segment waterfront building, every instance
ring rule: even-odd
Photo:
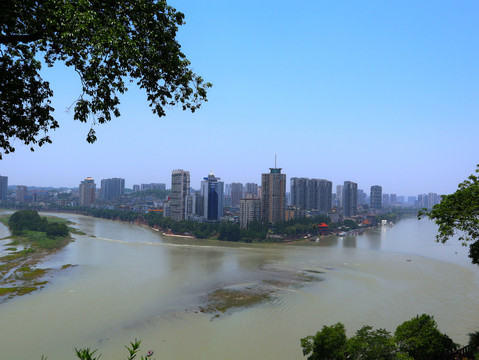
[[[85,180],[80,183],[79,189],[80,201],[80,206],[88,207],[93,205],[93,204],[95,200],[96,188],[96,184],[94,183],[94,179],[90,177],[86,177]]]
[[[245,186],[245,197],[257,197],[258,195],[258,185],[255,183],[246,183]]]
[[[122,178],[112,178],[108,179],[101,179],[101,185],[99,197],[100,200],[109,201],[118,201],[122,195],[124,195],[125,184],[125,180]]]
[[[378,185],[373,185],[375,186],[371,186],[370,195],[370,205],[371,209],[376,210],[380,210],[382,207],[382,187]]]
[[[273,224],[284,221],[284,213],[286,205],[286,174],[281,174],[281,168],[270,168],[270,174],[266,173],[262,174],[261,196],[261,220],[265,223]]]
[[[307,209],[308,185],[308,180],[310,179],[304,178],[300,178],[294,177],[290,179],[290,188],[291,206],[300,208],[301,209]]]
[[[331,211],[332,207],[332,182],[328,180],[322,179],[315,179],[316,183],[316,197],[315,202],[316,206],[315,209],[320,211],[321,214],[327,214]]]
[[[190,220],[196,220],[200,217],[203,216],[203,197],[198,193],[191,193],[191,188],[190,190],[190,194],[186,196],[186,210],[185,219]]]
[[[427,198],[427,208],[430,209],[435,205],[439,203],[440,203],[440,196],[436,193],[428,193]]]
[[[231,194],[230,192],[231,198],[231,206],[235,207],[239,207],[240,203],[240,199],[243,198],[244,192],[244,187],[242,183],[232,183],[231,186]]]
[[[390,205],[393,206],[397,204],[397,195],[395,194],[390,194],[389,197]]]
[[[8,188],[8,176],[0,176],[0,201],[5,201],[7,200]]]
[[[343,201],[343,213],[345,217],[349,217],[357,215],[357,183],[349,181],[345,181],[343,187],[342,199]]]
[[[26,203],[27,190],[27,186],[23,185],[17,185],[16,187],[15,196],[15,200],[19,203],[21,204]]]
[[[332,208],[332,182],[324,179],[293,178],[292,178],[290,179],[291,197],[291,206],[301,209],[317,210],[326,215]]]
[[[336,197],[337,205],[340,207],[344,206],[343,205],[343,185],[337,185],[336,188]]]
[[[203,216],[209,221],[219,221],[223,215],[224,182],[219,181],[220,179],[215,176],[211,171],[210,173],[201,183],[201,194],[203,197],[204,205],[204,209]]]
[[[357,192],[357,200],[358,204],[359,204],[363,205],[367,203],[367,195],[362,189],[358,189]]]
[[[184,220],[187,213],[186,199],[189,194],[190,184],[190,175],[189,171],[185,171],[181,169],[172,171],[171,184],[170,209],[170,217],[176,221],[180,221]]]
[[[383,194],[383,200],[382,205],[385,206],[389,206],[390,204],[390,199],[389,194]]]
[[[261,200],[257,198],[245,198],[240,200],[240,211],[239,215],[240,221],[240,228],[247,229],[249,223],[253,221],[259,221],[261,214]]]

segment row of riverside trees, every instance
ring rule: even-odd
[[[275,241],[269,235],[279,234],[290,238],[294,238],[306,234],[317,235],[319,230],[317,224],[324,223],[331,225],[330,219],[326,216],[306,217],[296,219],[292,219],[284,222],[278,223],[272,228],[267,224],[264,224],[258,221],[251,222],[246,229],[241,229],[238,223],[216,222],[212,223],[191,221],[176,221],[168,217],[164,217],[161,212],[152,211],[141,215],[135,212],[119,210],[99,209],[92,208],[82,210],[82,214],[108,219],[134,222],[138,220],[145,222],[151,227],[155,227],[160,228],[164,231],[170,231],[177,234],[191,234],[198,238],[210,238],[215,237],[220,240],[237,242],[236,241],[252,242],[267,241]],[[352,228],[357,225],[354,221],[346,220],[344,224]]]

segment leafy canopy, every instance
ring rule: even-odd
[[[344,325],[340,322],[330,326],[325,326],[313,336],[308,336],[301,339],[301,345],[303,349],[303,355],[309,355],[307,360],[339,359],[362,360],[413,360],[430,360],[444,358],[456,350],[457,346],[447,335],[440,332],[433,317],[426,314],[422,314],[398,326],[393,337],[386,329],[374,330],[371,326],[367,325],[358,330],[354,336],[348,339],[346,333]]]
[[[96,140],[94,125],[104,123],[120,115],[118,95],[126,92],[126,78],[145,90],[150,107],[160,117],[165,115],[165,109],[170,106],[179,105],[194,112],[207,98],[206,88],[212,86],[191,70],[190,65],[175,37],[179,26],[184,24],[184,14],[169,6],[165,0],[1,0],[0,4],[0,150],[6,153],[15,151],[11,141],[18,139],[33,151],[33,144],[41,145],[52,142],[46,133],[59,127],[58,122],[52,116],[51,98],[53,94],[48,82],[41,78],[41,57],[50,68],[59,61],[74,69],[81,81],[82,90],[74,106],[74,120],[92,124],[86,140],[91,143]]]
[[[301,345],[303,349],[303,356],[309,355],[307,359],[310,360],[335,359],[346,359],[346,354],[347,338],[344,325],[341,323],[337,323],[330,326],[325,326],[313,336],[308,336],[301,339]]]
[[[445,243],[457,233],[459,236],[459,240],[465,244],[468,242],[472,242],[469,247],[469,256],[472,260],[472,263],[479,265],[479,177],[473,174],[469,176],[467,180],[459,184],[458,188],[455,193],[443,196],[441,202],[433,207],[431,210],[424,209],[419,212],[418,217],[420,218],[425,216],[434,221],[438,226],[438,233],[435,238],[439,242]],[[475,172],[479,174],[479,164]]]
[[[437,324],[432,316],[426,314],[422,314],[398,326],[394,335],[399,351],[407,354],[414,359],[419,360],[433,360],[441,358],[446,354],[452,353],[457,347],[450,337],[440,332],[437,328]]]

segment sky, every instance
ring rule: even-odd
[[[214,85],[208,92],[208,102],[193,114],[177,108],[167,109],[167,116],[159,118],[151,112],[144,93],[133,86],[121,98],[121,117],[95,127],[98,139],[93,145],[84,141],[90,126],[73,120],[73,113],[68,110],[80,93],[80,80],[74,71],[59,64],[42,70],[42,78],[49,81],[54,93],[52,102],[60,128],[50,134],[53,142],[33,151],[15,142],[16,151],[0,159],[0,175],[8,176],[10,185],[77,187],[85,177],[94,177],[98,187],[102,178],[123,177],[129,189],[135,184],[158,182],[170,186],[172,169],[190,170],[192,188],[199,188],[201,180],[211,171],[225,182],[261,182],[261,175],[277,164],[287,176],[329,179],[335,186],[349,180],[368,193],[372,185],[382,185],[383,192],[408,196],[431,192],[446,194],[454,192],[458,184],[473,173],[479,160],[479,1],[318,1],[180,0],[168,2],[187,17],[177,37],[195,72]]]

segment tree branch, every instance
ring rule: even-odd
[[[6,35],[2,34],[0,36],[0,44],[17,44],[21,42],[23,43],[27,43],[36,41],[41,39],[44,33],[42,32],[36,32],[38,33],[30,34],[11,35],[13,34]]]

